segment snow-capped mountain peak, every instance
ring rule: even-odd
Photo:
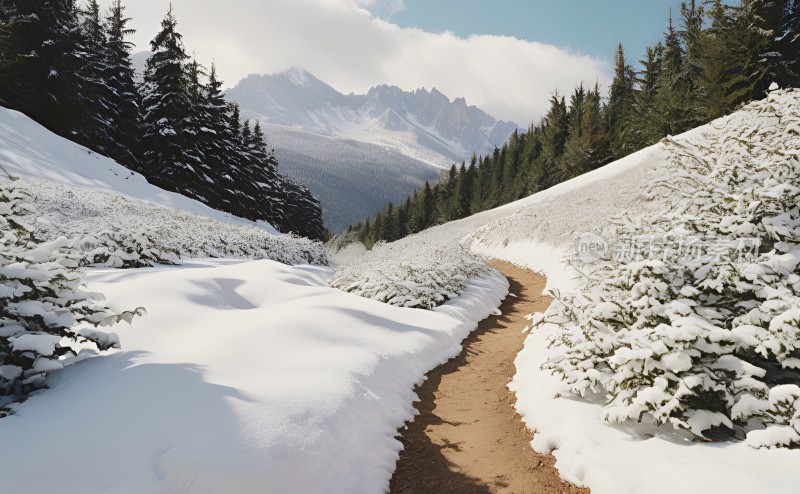
[[[298,128],[331,136],[378,144],[396,149],[411,157],[423,160],[437,167],[447,167],[451,162],[467,159],[473,151],[483,154],[502,144],[518,126],[510,122],[499,121],[475,106],[468,106],[463,96],[452,100],[435,88],[428,90],[423,88],[408,92],[396,86],[380,85],[373,87],[364,95],[343,94],[300,67],[292,67],[283,72],[270,75],[250,75],[228,92],[228,97],[240,104],[245,117],[257,119],[267,123]]]
[[[312,85],[314,80],[318,81],[312,75],[301,68],[293,66],[286,70],[283,74],[293,83],[298,86],[308,87]]]

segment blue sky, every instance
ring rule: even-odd
[[[678,18],[680,1],[665,0],[404,0],[405,9],[389,17],[390,22],[403,27],[415,27],[432,32],[450,31],[463,37],[473,34],[507,35],[530,41],[536,41],[571,49],[582,54],[606,58],[612,58],[617,43],[622,42],[631,61],[636,61],[643,57],[645,48],[659,41],[668,23],[669,9],[672,5],[674,16]]]

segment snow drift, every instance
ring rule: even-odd
[[[25,493],[56,491],[63,493],[222,492],[384,492],[402,445],[395,438],[397,429],[413,416],[414,385],[433,367],[460,353],[460,341],[499,305],[507,290],[507,281],[499,275],[471,281],[462,296],[433,311],[404,309],[358,297],[326,286],[332,269],[321,267],[290,267],[270,261],[242,262],[194,262],[179,268],[146,268],[138,270],[95,270],[90,274],[91,288],[106,293],[111,308],[144,305],[149,313],[130,328],[118,328],[124,351],[77,364],[49,379],[50,389],[19,406],[14,416],[0,420],[0,442],[11,447],[0,448],[0,473],[5,491]]]

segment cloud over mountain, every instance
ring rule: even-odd
[[[563,92],[571,90],[578,82],[609,84],[609,62],[550,45],[503,36],[475,35],[465,38],[449,33],[430,33],[418,29],[402,28],[381,18],[404,5],[395,0],[230,0],[221,4],[214,0],[172,0],[187,45],[196,51],[200,61],[208,66],[213,59],[225,81],[232,84],[251,73],[276,73],[293,66],[302,66],[342,92],[364,93],[371,87],[388,82],[408,91],[422,87],[437,88],[446,94],[459,95],[498,118],[526,124],[543,113],[550,93],[557,88]],[[145,49],[169,4],[169,0],[138,0],[128,3],[128,14],[134,18],[134,27],[140,31],[134,39],[140,49]]]

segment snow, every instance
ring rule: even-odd
[[[116,329],[122,348],[103,358],[90,358],[48,377],[49,388],[15,407],[16,414],[0,420],[0,442],[15,446],[0,449],[0,479],[8,492],[119,493],[162,492],[325,492],[385,492],[399,453],[396,430],[413,415],[414,386],[432,368],[458,354],[461,340],[498,306],[508,289],[507,282],[492,269],[470,274],[444,268],[439,274],[451,300],[431,311],[398,307],[330,288],[333,267],[289,266],[270,261],[227,260],[194,260],[178,267],[157,267],[134,270],[92,269],[89,289],[106,294],[112,310],[146,307],[147,315]],[[554,454],[562,478],[600,493],[793,492],[800,481],[799,451],[784,448],[756,449],[798,442],[797,426],[779,425],[751,433],[747,442],[698,443],[688,434],[647,423],[604,423],[604,398],[585,389],[584,397],[570,396],[562,380],[541,369],[554,355],[546,343],[558,328],[546,324],[533,328],[515,362],[518,372],[510,386],[517,396],[517,410],[535,434],[533,449]],[[377,272],[375,266],[391,269],[416,254],[424,265],[434,253],[467,247],[475,253],[507,260],[547,274],[549,288],[560,294],[580,288],[577,272],[563,262],[584,234],[606,225],[622,211],[632,217],[664,209],[664,204],[642,193],[657,178],[665,179],[666,147],[661,143],[608,166],[515,203],[409,237],[373,254],[345,251],[340,268],[349,273],[366,256],[383,256],[376,265],[364,264],[361,274]],[[139,176],[48,133],[17,113],[0,110],[0,162],[7,172],[33,184],[48,180],[96,194],[119,193],[138,203],[191,211],[229,222],[242,222],[146,184]],[[788,385],[770,389],[768,400],[744,398],[734,412],[743,417],[768,407],[797,407],[800,387]],[[664,336],[661,349],[631,349],[618,359],[658,355],[658,364],[679,371],[692,363],[666,349],[681,333]],[[752,118],[740,113],[674,138],[681,142],[702,142],[703,133],[723,132]],[[798,256],[786,255],[753,269],[752,277],[766,277],[776,270],[796,269]],[[681,331],[706,330],[690,314],[690,302],[677,301],[668,308],[683,317]],[[697,430],[729,420],[724,415],[698,410],[689,417],[689,425]],[[643,405],[666,397],[667,382],[657,380],[640,398]],[[732,358],[720,358],[715,367],[755,375],[760,371]],[[795,329],[799,313],[788,311],[772,323],[788,332]],[[733,335],[742,341],[758,341],[758,326],[741,325]],[[48,351],[49,340],[18,340],[20,346]],[[786,216],[771,225],[779,232],[796,219]],[[616,314],[613,306],[596,306],[597,317]],[[745,233],[749,225],[729,221],[723,227]],[[16,369],[4,365],[0,374],[12,376]],[[796,359],[786,359],[785,367],[797,366]],[[775,194],[787,194],[777,182]],[[774,125],[766,115],[760,125]],[[796,91],[783,98],[800,98]]]
[[[47,334],[24,334],[13,340],[12,347],[14,351],[33,351],[42,355],[52,355],[54,352],[56,344],[61,340],[61,337]]]
[[[176,209],[217,220],[244,225],[254,225],[273,234],[279,233],[271,225],[262,221],[254,223],[211,208],[197,201],[178,194],[166,191],[147,183],[145,178],[113,161],[52,133],[21,113],[0,107],[0,180],[6,180],[9,174],[15,177],[50,181],[87,191],[117,194],[149,206]]]
[[[516,361],[517,373],[510,387],[518,397],[517,408],[527,425],[537,433],[532,445],[539,452],[554,452],[561,477],[571,482],[589,487],[594,494],[629,492],[668,493],[676,492],[697,493],[717,491],[730,493],[779,492],[794,488],[800,480],[800,472],[795,467],[800,456],[797,450],[757,450],[760,444],[789,443],[797,438],[797,431],[788,427],[774,427],[762,432],[753,432],[748,442],[694,443],[681,433],[671,434],[647,424],[613,425],[600,421],[603,398],[589,395],[587,401],[569,397],[561,380],[541,369],[552,356],[547,339],[558,330],[546,325],[533,329]],[[522,201],[515,214],[486,225],[474,237],[474,250],[539,270],[548,275],[548,288],[563,293],[577,288],[575,271],[559,260],[564,256],[575,254],[575,235],[607,224],[616,212],[626,212],[631,218],[664,206],[641,195],[642,185],[654,177],[651,171],[664,151],[660,144],[599,170]],[[677,137],[680,142],[697,142],[705,132],[724,132],[750,117],[735,115]],[[711,424],[727,423],[727,416],[703,411],[689,418],[691,427],[700,430]],[[689,363],[669,355],[661,364],[672,367],[684,367]],[[793,259],[779,259],[782,269],[794,269]],[[735,362],[721,361],[719,366],[732,367]],[[760,406],[744,401],[741,408]],[[788,100],[800,97],[796,91]]]
[[[800,471],[796,468],[800,452],[788,449],[755,449],[760,444],[788,443],[796,438],[789,428],[772,428],[746,442],[696,443],[687,433],[673,432],[644,423],[631,425],[608,424],[601,419],[605,399],[588,393],[585,398],[571,397],[560,379],[541,369],[552,355],[546,343],[555,328],[537,327],[531,331],[524,348],[515,361],[517,373],[510,386],[517,396],[517,409],[528,427],[537,432],[531,447],[540,452],[553,452],[562,478],[575,484],[589,487],[594,494],[615,493],[695,493],[714,492],[745,493],[794,491],[800,480]],[[657,144],[593,172],[503,207],[433,228],[390,245],[398,252],[454,248],[467,245],[475,253],[509,261],[545,274],[548,278],[548,289],[560,294],[580,287],[579,273],[564,262],[565,257],[577,254],[576,241],[584,234],[605,226],[622,212],[633,218],[653,212],[664,212],[665,205],[643,193],[657,179],[670,180],[662,166],[667,157],[664,144]],[[741,112],[673,138],[680,142],[703,142],[704,133],[722,132],[748,122],[754,116]],[[691,422],[697,427],[726,421],[725,417],[698,414]],[[678,368],[687,364],[683,357],[668,356],[662,364]],[[779,258],[773,268],[794,269],[797,259]],[[800,98],[800,91],[785,95],[782,104]],[[743,325],[737,333],[741,338],[751,338]],[[735,362],[723,360],[718,365],[731,367]],[[657,399],[657,388],[652,388],[650,399]],[[761,125],[772,124],[763,115]],[[532,321],[539,322],[541,315],[532,315]],[[677,304],[673,310],[687,310]],[[784,130],[792,133],[791,123]]]
[[[323,245],[305,239],[282,235],[265,221],[253,222],[224,213],[181,195],[165,191],[150,184],[140,175],[110,160],[49,132],[24,115],[0,107],[0,181],[7,182],[14,176],[14,187],[32,196],[27,207],[36,222],[36,235],[41,240],[55,240],[61,237],[75,238],[85,255],[84,264],[100,264],[117,267],[179,262],[180,257],[227,257],[275,260],[291,264],[309,263],[326,264],[326,254]]]
[[[94,269],[90,274],[90,289],[105,293],[112,308],[147,307],[148,315],[118,328],[124,350],[74,365],[49,378],[50,389],[16,407],[17,414],[0,420],[0,441],[14,448],[0,448],[0,477],[7,492],[116,493],[168,492],[299,492],[308,493],[385,492],[401,445],[395,438],[397,429],[413,416],[414,386],[433,367],[460,353],[460,341],[499,305],[507,290],[507,280],[496,275],[470,281],[461,296],[432,311],[398,308],[328,288],[332,268],[303,266],[292,267],[269,261],[206,261],[195,261],[178,268],[147,268],[135,270]]]
[[[131,270],[91,269],[89,290],[104,294],[127,321],[138,306],[132,327],[122,324],[104,338],[111,355],[85,349],[69,361],[38,359],[34,371],[47,374],[47,388],[12,406],[14,414],[0,420],[0,443],[14,446],[0,448],[0,474],[4,492],[257,492],[267,487],[278,492],[381,492],[386,490],[401,446],[396,430],[413,417],[414,387],[430,369],[459,354],[461,342],[478,322],[494,312],[507,292],[507,280],[490,270],[463,282],[459,296],[432,310],[398,308],[329,288],[332,268],[306,265],[288,266],[269,260],[243,262],[229,257],[279,257],[290,263],[321,261],[320,249],[275,233],[267,224],[254,225],[148,185],[142,177],[48,132],[18,113],[0,109],[0,163],[21,196],[30,198],[28,218],[43,238],[69,233],[96,250],[86,253],[109,257],[109,265],[123,264],[130,252],[117,250],[132,242],[136,261],[166,258],[152,251],[164,249],[175,254],[224,256],[230,258]],[[16,338],[13,348],[53,354],[56,338],[30,334]],[[1,366],[0,373],[6,380],[19,378],[19,366]],[[75,327],[76,334],[95,333],[91,327]],[[63,247],[73,242],[63,237],[51,242]],[[21,327],[1,328],[17,333]]]

